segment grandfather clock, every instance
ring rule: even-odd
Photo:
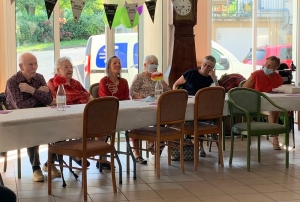
[[[174,40],[173,56],[171,68],[169,76],[169,85],[172,87],[176,80],[186,71],[190,69],[194,69],[197,67],[195,46],[194,33],[193,28],[197,22],[197,0],[172,0],[173,4],[173,23],[175,27]]]

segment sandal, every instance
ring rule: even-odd
[[[154,154],[154,144],[150,144],[152,145],[148,144],[148,149],[153,156]]]
[[[280,148],[278,137],[277,138],[273,138],[273,144],[272,142],[273,146],[273,150],[281,150],[281,146]]]
[[[134,160],[136,160],[136,163],[143,164],[147,164],[147,160],[143,159],[140,155],[140,157],[138,157]]]

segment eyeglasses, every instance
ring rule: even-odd
[[[205,63],[202,65],[211,69],[215,68],[214,67],[210,65],[209,65],[206,63]]]

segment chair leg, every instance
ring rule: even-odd
[[[261,162],[261,156],[260,149],[261,141],[261,137],[259,136],[257,136],[257,141],[258,155],[258,162]]]
[[[115,157],[118,163],[119,169],[119,184],[122,184],[122,166],[119,158],[118,153],[115,148]],[[111,167],[112,169],[112,166]]]
[[[18,169],[18,179],[21,179],[21,155],[20,150],[17,150],[17,155]]]
[[[247,171],[250,172],[250,160],[251,152],[250,154],[251,150],[250,152],[251,139],[251,135],[248,134],[247,139]]]
[[[223,155],[222,148],[220,148],[220,147],[222,140],[223,135],[221,134],[222,132],[221,130],[218,136],[218,142],[215,143],[217,143],[219,158],[219,162],[222,168],[223,166],[224,168],[224,164]]]
[[[295,136],[294,121],[294,111],[289,112],[291,113],[290,116],[290,120],[291,118],[290,122],[292,133],[293,145],[293,149],[295,149]],[[298,121],[299,123],[299,120]]]
[[[167,149],[168,157],[168,165],[171,165],[171,146],[170,148],[171,142],[169,141],[167,141],[168,151]]]
[[[139,140],[139,148],[142,148],[142,140]],[[142,150],[139,150],[140,156],[142,156]]]
[[[130,163],[129,158],[130,154],[129,149],[130,151],[130,146],[127,146],[126,149],[126,170],[129,175],[130,169]]]
[[[117,155],[116,151],[112,151],[110,155],[111,155],[111,160],[110,162],[111,166],[112,176],[113,190],[115,194],[117,191],[116,182],[115,173],[114,158],[115,154],[117,157]]]
[[[7,152],[5,152],[4,163],[3,172],[6,172],[7,168]]]
[[[199,137],[198,135],[194,135],[194,170],[197,171],[199,159]]]
[[[231,132],[231,147],[230,152],[229,165],[232,165],[233,152],[234,146],[234,134],[235,133]]]
[[[160,178],[160,151],[159,149],[160,141],[157,141],[155,144],[155,149],[156,147],[155,152],[155,158],[156,166],[157,178]],[[183,150],[182,151],[183,153]]]
[[[222,148],[224,152],[225,150],[225,123],[224,125],[225,121],[225,117],[223,115],[222,120]]]
[[[289,133],[288,131],[285,135],[285,142],[286,150],[285,148],[286,152],[286,168],[290,167],[289,166],[289,149],[288,151],[289,145]]]
[[[48,149],[48,161],[47,165],[48,169],[48,195],[51,195],[52,185],[52,176],[51,172],[52,162],[52,152],[51,154],[50,149]]]
[[[120,132],[117,132],[117,151],[120,151]]]
[[[0,174],[0,185],[4,186],[4,184],[1,173]]]
[[[82,181],[84,193],[84,201],[87,201],[87,162],[86,164],[87,160],[86,156],[82,158]],[[113,167],[111,167],[112,171],[115,171],[113,169],[115,168]],[[112,155],[111,158],[113,158]],[[112,172],[113,175],[114,172]]]
[[[183,149],[184,145],[184,141],[183,136],[180,140],[180,158],[181,170],[183,174],[184,172],[184,157],[183,153],[184,153]]]

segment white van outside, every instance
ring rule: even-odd
[[[91,84],[100,82],[100,79],[105,76],[106,53],[105,42],[105,35],[94,35],[89,38],[87,43],[86,50],[86,56],[84,68],[84,85],[87,90]],[[119,33],[115,35],[115,55],[119,57],[121,61],[122,69],[122,77],[128,80],[129,87],[138,71],[138,48],[137,33]],[[227,50],[223,47],[216,43],[217,42],[212,41],[212,55],[216,58],[217,62],[216,67],[218,79],[224,74],[238,73],[242,75],[246,78],[248,78],[252,71],[252,65],[246,64],[241,63],[238,59]]]

